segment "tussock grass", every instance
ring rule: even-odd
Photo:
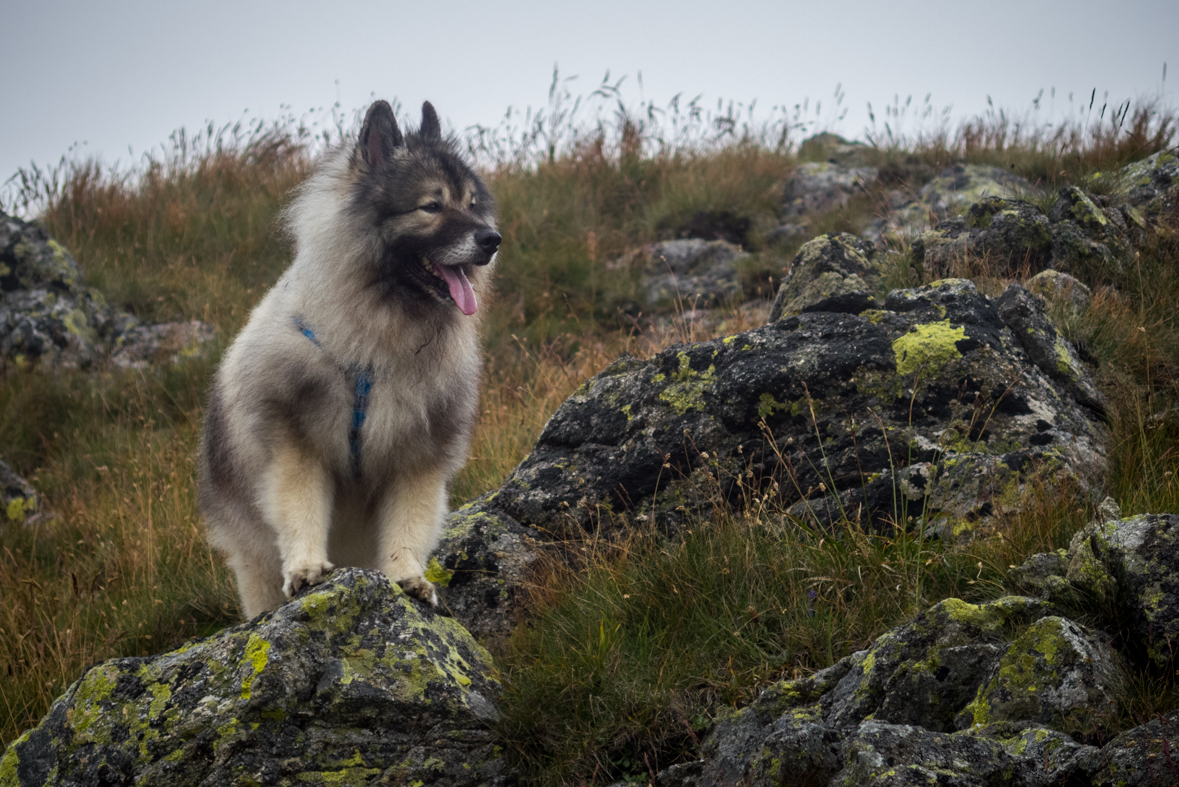
[[[1005,568],[1033,552],[1063,546],[1090,513],[1046,488],[985,541],[958,552],[903,531],[886,538],[849,529],[841,539],[801,528],[763,500],[718,510],[673,544],[640,532],[624,543],[591,545],[578,572],[552,559],[534,581],[524,625],[496,654],[509,686],[499,735],[521,768],[547,783],[598,782],[645,774],[685,756],[718,713],[752,697],[765,682],[823,667],[946,594],[978,599],[1000,593]],[[500,203],[503,242],[497,299],[490,306],[482,413],[470,462],[451,490],[456,504],[497,486],[527,452],[552,411],[573,389],[623,351],[646,357],[665,345],[753,327],[754,311],[730,309],[720,323],[688,320],[692,304],[680,304],[678,319],[656,319],[637,305],[638,272],[610,265],[632,247],[735,217],[754,256],[746,272],[751,292],[784,269],[784,252],[764,248],[763,235],[776,224],[778,188],[794,164],[800,117],[775,107],[768,122],[754,121],[752,108],[729,105],[706,111],[695,102],[629,108],[618,103],[616,85],[599,88],[599,105],[615,109],[588,115],[557,79],[547,111],[473,131],[468,141]],[[37,720],[86,665],[102,659],[156,653],[237,620],[236,598],[223,566],[206,546],[195,506],[193,464],[203,402],[215,358],[147,372],[7,371],[0,385],[0,441],[4,459],[35,482],[61,521],[35,528],[0,527],[0,741],[9,741]],[[128,175],[85,162],[26,172],[17,189],[113,304],[147,320],[206,319],[227,343],[287,262],[289,251],[276,229],[277,212],[322,148],[301,124],[292,121],[174,136],[171,147]],[[1068,332],[1102,362],[1101,383],[1111,395],[1116,454],[1110,488],[1127,512],[1176,510],[1177,395],[1176,249],[1162,234],[1131,270],[1093,272],[1099,287],[1088,312],[1069,321]],[[1078,123],[1064,137],[991,115],[943,136],[883,139],[872,154],[901,166],[911,185],[953,158],[1012,165],[1054,184],[1152,152],[1173,139],[1173,116],[1147,106],[1109,134]],[[873,206],[868,201],[826,218],[830,229],[856,229]],[[900,254],[895,285],[918,283]]]

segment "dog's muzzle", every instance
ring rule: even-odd
[[[497,231],[487,228],[483,228],[476,231],[474,237],[475,243],[486,256],[483,262],[477,262],[476,265],[485,265],[489,263],[492,257],[497,251],[503,238]]]

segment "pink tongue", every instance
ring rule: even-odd
[[[468,316],[474,314],[478,308],[475,294],[467,278],[462,270],[457,267],[438,265],[437,267],[447,282],[450,295],[463,314]]]

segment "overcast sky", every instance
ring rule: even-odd
[[[997,106],[1023,113],[1044,88],[1043,116],[1050,110],[1048,91],[1055,87],[1057,118],[1097,90],[1098,103],[1156,96],[1175,107],[1179,72],[1163,82],[1164,63],[1179,71],[1179,0],[1007,0],[961,3],[903,0],[664,2],[601,0],[592,3],[428,1],[372,3],[237,0],[90,2],[78,0],[0,0],[0,70],[5,84],[0,126],[0,182],[30,161],[51,165],[64,155],[97,156],[106,164],[133,162],[175,130],[251,117],[271,118],[339,103],[349,113],[376,97],[398,98],[409,108],[428,98],[454,129],[497,124],[506,109],[544,106],[554,63],[563,75],[579,77],[572,88],[588,94],[609,70],[613,78],[626,74],[627,97],[664,103],[676,93],[757,103],[760,109],[822,100],[827,123],[834,122],[833,91],[841,84],[848,116],[835,129],[852,138],[863,135],[868,101],[878,109],[897,95],[951,107],[957,120],[985,111],[989,95]]]

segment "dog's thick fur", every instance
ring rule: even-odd
[[[441,130],[434,108],[425,103],[420,129],[403,136],[388,104],[379,100],[369,110],[357,141],[333,152],[298,192],[285,217],[297,251],[293,263],[257,307],[222,361],[209,396],[199,461],[199,500],[211,541],[235,572],[244,615],[249,618],[277,607],[301,587],[321,582],[336,564],[379,569],[409,592],[436,605],[436,593],[424,575],[427,558],[436,545],[447,506],[447,484],[465,460],[476,415],[481,362],[475,299],[485,294],[499,242],[490,193]],[[359,400],[357,377],[372,381],[366,408]]]

